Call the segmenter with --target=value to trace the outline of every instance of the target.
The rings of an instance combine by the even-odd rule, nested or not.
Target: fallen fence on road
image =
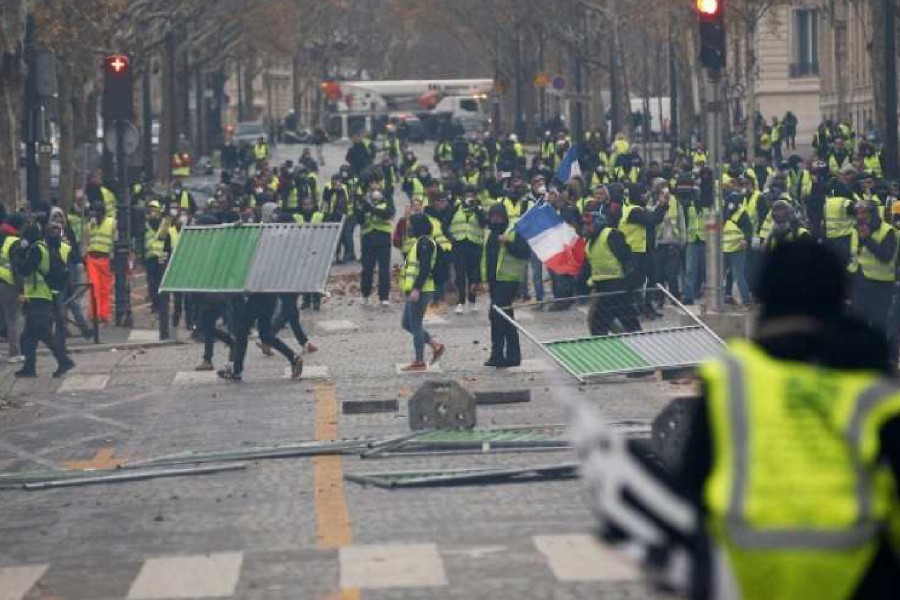
[[[520,483],[538,481],[548,481],[577,478],[577,463],[563,463],[558,464],[522,468],[504,469],[481,468],[469,469],[455,469],[424,471],[401,471],[372,473],[360,475],[350,474],[344,476],[345,480],[366,486],[370,485],[381,488],[404,488],[454,486],[482,484]]]

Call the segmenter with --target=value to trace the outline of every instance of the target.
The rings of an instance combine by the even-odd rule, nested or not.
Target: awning
[[[163,277],[160,292],[234,293],[324,293],[340,236],[342,223],[322,223],[318,224],[278,224],[224,225],[208,227],[188,227],[184,229]]]

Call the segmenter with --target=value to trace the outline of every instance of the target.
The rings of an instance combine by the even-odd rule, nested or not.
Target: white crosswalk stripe
[[[139,343],[152,342],[156,342],[160,341],[159,330],[148,330],[134,329],[129,333],[128,342]]]
[[[328,333],[355,331],[359,329],[357,325],[351,321],[347,320],[324,320],[316,322],[316,327],[323,332]]]
[[[214,383],[219,381],[218,377],[215,371],[178,371],[173,380],[173,385],[182,385],[205,384]]]
[[[392,544],[388,545],[358,545],[340,549],[340,577],[341,587],[345,589],[374,589],[397,588],[438,587],[447,585],[443,562],[435,544]]]
[[[555,577],[560,581],[566,582],[607,581],[635,581],[639,576],[635,566],[618,554],[600,544],[592,535],[573,534],[571,535],[555,535],[537,536],[533,538],[535,546],[546,558]]]
[[[48,565],[33,565],[29,566],[0,567],[0,600],[22,600],[25,596],[43,575],[48,570]]]
[[[105,389],[109,381],[109,375],[69,374],[60,386],[58,392],[62,393],[86,391],[99,391]]]
[[[204,555],[173,556],[154,558],[145,561],[137,577],[132,584],[127,596],[128,600],[158,600],[167,599],[176,600],[198,598],[227,597],[233,596],[239,579],[243,558],[243,552],[229,552]]]

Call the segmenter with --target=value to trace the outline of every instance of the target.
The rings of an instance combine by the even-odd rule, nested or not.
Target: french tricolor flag
[[[521,217],[514,226],[516,234],[524,237],[534,253],[553,273],[561,275],[576,275],[580,273],[585,257],[586,241],[578,235],[575,229],[561,219],[552,206],[542,203],[534,206]]]

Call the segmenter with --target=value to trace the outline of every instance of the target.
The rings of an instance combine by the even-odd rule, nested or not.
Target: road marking
[[[552,369],[551,365],[545,361],[538,359],[528,359],[526,360],[522,360],[519,367],[513,367],[506,369],[500,372],[513,373],[533,373],[546,372]]]
[[[128,339],[128,342],[142,343],[143,342],[156,342],[160,341],[159,330],[147,330],[135,329],[130,332]]]
[[[519,322],[531,322],[535,320],[534,314],[522,310],[518,310],[515,315],[515,320]]]
[[[0,600],[22,600],[35,584],[42,577],[49,567],[49,565],[30,565],[32,566],[0,567]]]
[[[14,455],[19,459],[24,459],[49,468],[54,469],[59,467],[54,462],[44,458],[39,455],[28,452],[16,446],[0,441],[0,451],[8,452]]]
[[[349,546],[340,550],[341,585],[345,588],[379,589],[394,588],[440,587],[448,585],[442,560],[435,544],[396,544],[392,545],[369,545]]]
[[[533,540],[538,550],[545,556],[554,575],[560,581],[570,582],[585,581],[639,581],[639,574],[635,566],[621,555],[602,545],[592,535],[574,534],[573,535],[543,536],[535,536]]]
[[[440,363],[428,365],[426,370],[416,371],[404,371],[403,369],[408,365],[404,363],[397,363],[395,366],[395,372],[399,375],[417,375],[429,373],[439,373],[443,372]]]
[[[109,375],[98,375],[76,374],[67,377],[59,388],[58,393],[86,391],[97,391],[104,390],[108,384],[109,380]]]
[[[148,600],[229,597],[233,596],[239,579],[243,558],[243,552],[231,552],[203,555],[172,556],[149,559],[145,561],[138,575],[132,584],[127,596],[128,600]]]
[[[347,320],[326,320],[322,321],[318,321],[316,325],[320,330],[326,333],[333,333],[340,332],[355,331],[359,329],[357,325],[351,321]]]
[[[115,451],[113,446],[108,446],[97,451],[95,455],[90,459],[86,461],[63,461],[62,464],[69,469],[80,470],[103,469],[113,469],[125,463],[124,459],[115,459],[113,456]]]
[[[449,323],[448,320],[440,316],[434,315],[426,315],[423,320],[423,324],[431,326],[437,326],[446,325]]]
[[[216,371],[180,371],[175,374],[173,381],[173,385],[182,385],[205,384],[213,383],[219,381]]]
[[[453,550],[442,550],[441,554],[447,556],[460,556],[475,559],[480,559],[489,555],[504,552],[509,549],[505,546],[487,546],[483,547],[464,548]]]
[[[328,549],[341,548],[352,544],[352,527],[343,486],[342,456],[316,456],[314,460],[314,496],[318,547]],[[338,438],[338,403],[334,384],[323,382],[315,385],[315,424],[314,435],[316,441],[332,441]],[[327,600],[360,600],[359,589],[342,587],[336,594],[329,596]]]
[[[325,380],[330,379],[329,370],[328,366],[316,366],[304,365],[301,380],[307,381],[308,380]],[[291,366],[285,368],[283,378],[291,378]]]

